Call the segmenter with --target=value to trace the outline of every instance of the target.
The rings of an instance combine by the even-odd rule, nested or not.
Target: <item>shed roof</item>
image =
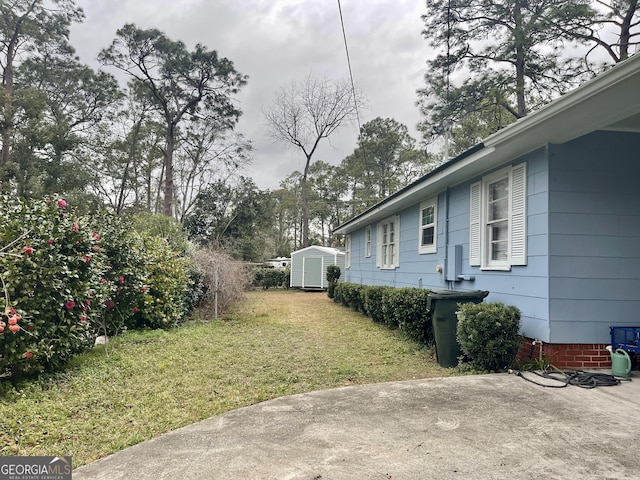
[[[292,252],[292,256],[295,254],[299,254],[305,252],[313,250],[319,250],[327,254],[334,255],[345,255],[345,252],[336,248],[331,247],[319,246],[315,246],[313,245],[308,247]]]
[[[551,143],[562,144],[597,130],[629,131],[640,132],[640,53],[613,67],[574,90],[556,99],[545,106],[488,137],[484,141],[431,171],[422,177],[336,228],[333,233],[346,234],[363,226],[382,219],[402,209],[417,203],[422,199],[436,194],[445,188],[458,184]]]

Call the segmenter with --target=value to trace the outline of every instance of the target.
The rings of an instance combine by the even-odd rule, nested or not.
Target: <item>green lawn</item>
[[[170,331],[130,332],[112,340],[106,350],[102,346],[73,360],[66,371],[55,376],[23,384],[15,389],[7,388],[0,400],[0,455],[72,455],[76,467],[157,435],[227,411],[281,396],[340,386],[450,375],[454,371],[440,368],[433,358],[433,352],[412,341],[399,331],[391,331],[357,313],[335,304],[323,293],[303,293],[296,291],[249,292],[244,303],[222,321],[195,322]]]

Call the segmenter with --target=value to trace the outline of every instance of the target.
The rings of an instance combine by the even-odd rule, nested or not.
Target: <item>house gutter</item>
[[[421,198],[433,195],[447,187],[452,187],[503,163],[508,162],[551,143],[564,143],[595,130],[604,129],[637,113],[640,100],[640,54],[636,54],[583,85],[488,137],[481,143],[453,158],[412,183],[334,229],[333,234],[345,234],[398,212],[416,202]],[[621,89],[628,95],[619,95]]]
[[[362,226],[390,215],[398,211],[397,204],[403,200],[408,199],[417,194],[424,192],[425,188],[448,177],[453,166],[472,156],[478,152],[482,152],[482,156],[486,155],[494,149],[486,150],[482,142],[455,157],[448,162],[442,164],[415,181],[400,190],[389,196],[350,220],[333,230],[333,234],[346,234]]]

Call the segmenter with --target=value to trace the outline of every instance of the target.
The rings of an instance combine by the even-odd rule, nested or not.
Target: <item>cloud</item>
[[[280,87],[302,80],[308,75],[338,79],[347,78],[349,74],[337,1],[321,0],[146,0],[80,0],[76,3],[85,10],[86,21],[72,29],[71,42],[75,46],[82,61],[97,68],[96,56],[101,49],[110,45],[118,28],[127,23],[133,23],[142,28],[157,28],[174,40],[182,40],[190,49],[198,42],[233,61],[238,71],[249,76],[249,82],[236,97],[243,114],[237,129],[254,143],[254,161],[247,174],[253,177],[259,187],[273,189],[291,172],[303,168],[302,154],[283,145],[275,144],[267,137],[262,108],[269,105]],[[416,103],[416,90],[422,87],[425,62],[430,55],[427,42],[421,37],[423,2],[418,0],[342,0],[342,9],[354,79],[368,100],[367,108],[361,112],[361,124],[376,117],[393,118],[407,126],[417,139],[415,127],[420,119]],[[357,125],[347,125],[321,146],[315,159],[337,164],[355,148],[358,131]]]

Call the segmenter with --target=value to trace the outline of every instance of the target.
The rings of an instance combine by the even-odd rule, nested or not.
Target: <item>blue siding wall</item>
[[[551,341],[558,343],[608,343],[610,325],[640,325],[640,135],[629,133],[597,132],[570,143],[550,147],[549,197],[550,201],[549,225],[550,229],[550,293]]]
[[[548,298],[548,170],[547,149],[541,149],[511,163],[515,165],[524,161],[527,165],[527,266],[512,266],[511,271],[484,271],[477,267],[469,266],[468,244],[469,232],[469,183],[462,186],[464,197],[460,210],[460,231],[451,235],[453,243],[464,242],[463,270],[467,274],[475,276],[475,282],[463,282],[477,289],[490,291],[487,301],[498,301],[518,307],[522,311],[521,331],[524,336],[550,342]],[[477,178],[472,181],[481,180]]]
[[[548,279],[548,215],[548,167],[546,149],[542,149],[513,163],[527,161],[527,192],[528,266],[515,267],[509,272],[484,271],[469,265],[469,226],[470,186],[477,178],[438,193],[437,252],[430,254],[418,254],[419,216],[419,204],[396,213],[400,216],[400,267],[393,270],[377,269],[376,264],[376,224],[371,224],[372,238],[372,256],[364,258],[365,228],[352,232],[352,251],[351,268],[346,270],[345,281],[371,285],[388,285],[398,287],[419,287],[432,289],[483,290],[491,291],[487,301],[498,301],[517,306],[523,312],[522,332],[530,337],[549,342]],[[474,276],[474,280],[451,282],[445,281],[447,245],[462,245],[462,274]],[[433,192],[428,192],[423,200],[433,197]],[[444,273],[438,273],[435,268],[440,265]]]
[[[437,226],[438,237],[437,244],[437,253],[418,255],[419,206],[416,205],[397,213],[400,217],[399,252],[399,267],[395,269],[380,269],[376,267],[377,243],[377,224],[371,224],[372,252],[370,257],[365,257],[365,227],[352,233],[352,250],[351,267],[346,270],[345,281],[370,285],[385,285],[397,287],[447,288],[442,275],[436,272],[436,265],[443,264],[444,254],[444,222],[439,222]],[[443,194],[440,194],[438,204],[438,218],[444,219]]]

